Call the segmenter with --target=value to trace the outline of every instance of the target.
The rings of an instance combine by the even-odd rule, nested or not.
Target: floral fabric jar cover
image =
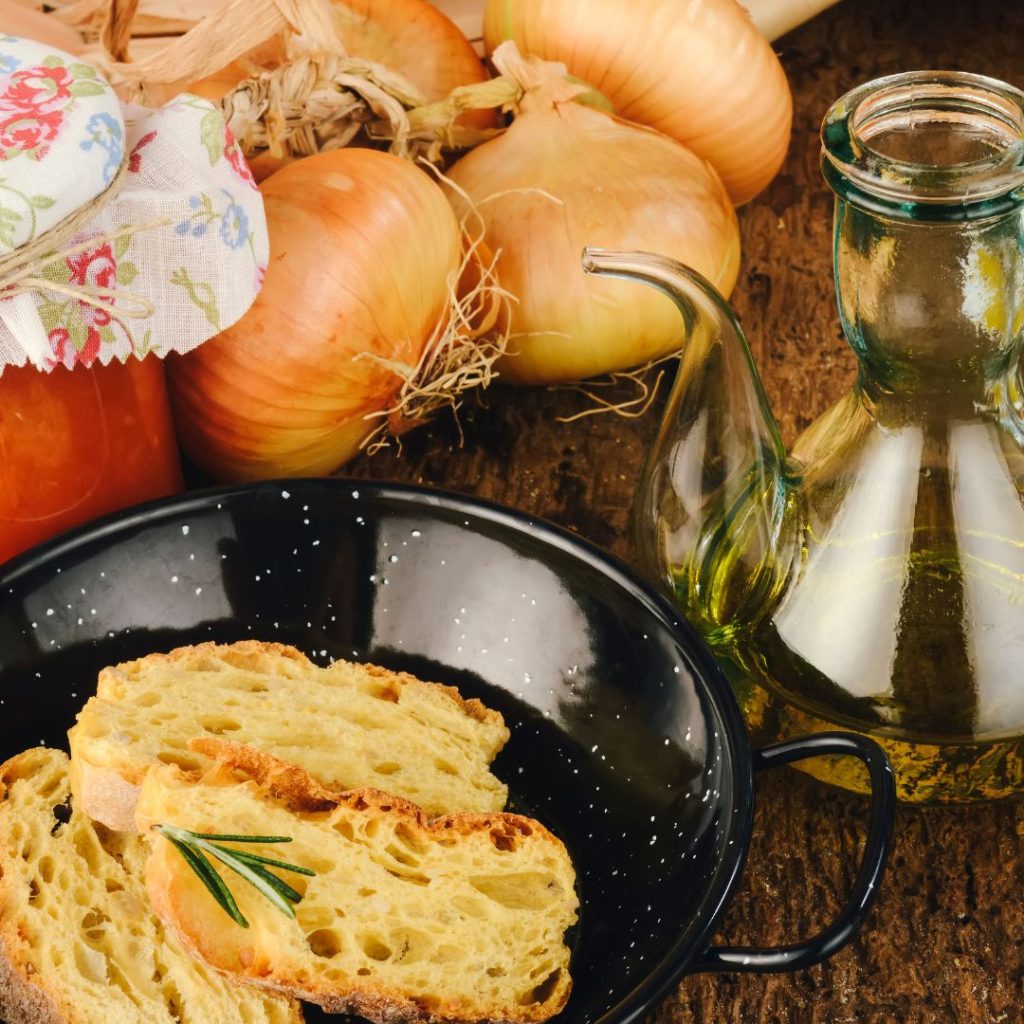
[[[262,200],[247,166],[216,107],[203,99],[182,94],[157,111],[123,105],[95,67],[45,45],[0,34],[0,368],[30,364],[41,370],[188,351],[243,316],[261,287],[269,254]],[[69,234],[69,219],[97,211]],[[26,245],[43,251],[26,263]],[[46,234],[58,243],[48,251]]]

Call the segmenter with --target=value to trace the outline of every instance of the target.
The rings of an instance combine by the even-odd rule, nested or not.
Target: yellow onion
[[[514,296],[508,351],[499,366],[503,379],[523,383],[564,382],[638,366],[673,351],[682,343],[682,321],[670,300],[651,290],[643,291],[626,283],[588,277],[581,271],[581,252],[585,245],[661,253],[684,262],[708,277],[724,295],[731,291],[739,269],[739,235],[735,212],[719,177],[710,166],[671,138],[574,101],[583,87],[566,82],[563,66],[520,57],[513,43],[506,43],[493,54],[497,67],[525,88],[512,125],[501,135],[477,147],[450,168],[451,200],[462,217],[472,208],[484,220],[487,244],[499,254],[498,271],[502,286]]]
[[[452,283],[462,260],[461,229],[440,187],[412,163],[375,150],[348,148],[315,155],[284,168],[262,183],[272,253],[264,285],[253,307],[240,321],[169,367],[171,392],[183,447],[200,466],[217,479],[241,480],[331,472],[353,456],[380,422],[366,417],[389,410],[404,381],[392,366],[415,367],[449,315]]]
[[[483,27],[488,53],[504,40],[514,40],[522,52],[565,63],[571,73],[605,96],[621,117],[659,129],[714,165],[735,203],[743,203],[758,193],[778,172],[789,144],[793,105],[785,74],[770,45],[736,0],[488,0]]]

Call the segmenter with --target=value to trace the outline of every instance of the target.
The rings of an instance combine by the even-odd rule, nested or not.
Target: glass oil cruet
[[[1024,399],[1019,366],[1024,313],[1024,93],[997,81],[962,73],[922,72],[895,75],[857,88],[832,106],[822,126],[822,170],[835,195],[834,248],[835,282],[842,327],[860,365],[852,391],[811,425],[786,454],[741,330],[723,300],[696,273],[656,255],[588,250],[583,260],[589,272],[645,282],[674,298],[687,325],[687,342],[663,422],[640,483],[636,519],[640,557],[672,590],[687,615],[701,629],[731,675],[753,731],[761,740],[835,726],[853,727],[881,741],[893,759],[901,798],[915,802],[995,799],[1024,790]],[[817,776],[858,790],[862,781],[841,763],[808,762]]]

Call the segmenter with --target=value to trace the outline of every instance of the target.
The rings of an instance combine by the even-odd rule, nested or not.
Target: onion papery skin
[[[656,128],[681,142],[715,167],[736,205],[750,200],[770,182],[783,163],[791,135],[792,99],[784,71],[771,46],[751,20],[744,7],[730,0],[488,0],[483,31],[488,55],[506,38],[516,42],[521,52],[561,63],[608,99],[622,118]]]
[[[460,227],[442,191],[423,171],[403,159],[373,150],[349,148],[314,155],[273,174],[262,186],[272,251],[264,285],[251,310],[238,322],[191,353],[169,360],[171,398],[183,448],[202,469],[218,480],[235,481],[330,473],[352,457],[381,420],[365,420],[367,414],[388,410],[403,384],[402,378],[363,352],[414,367],[435,330],[450,314],[450,281],[462,261]]]
[[[80,34],[76,30],[53,17],[36,10],[30,9],[12,0],[0,0],[0,35],[9,35],[32,40],[56,47],[69,53],[76,54],[81,53],[84,48],[84,42]]]
[[[402,74],[424,94],[428,102],[441,101],[455,88],[487,80],[489,76],[482,62],[464,34],[446,15],[425,0],[333,0],[342,39],[350,55],[374,61]],[[498,122],[494,111],[470,111],[460,118],[460,123],[482,128],[490,127]]]
[[[520,114],[506,132],[469,152],[447,172],[451,181],[468,195],[486,226],[486,242],[500,257],[497,268],[502,287],[513,295],[508,350],[497,366],[504,382],[535,384],[561,383],[636,367],[674,351],[682,345],[684,324],[677,308],[666,296],[627,282],[589,277],[580,266],[583,246],[656,252],[679,260],[703,273],[725,296],[731,292],[739,270],[740,244],[735,209],[713,169],[672,139],[571,101]],[[458,214],[464,215],[467,203],[454,189],[448,194]]]

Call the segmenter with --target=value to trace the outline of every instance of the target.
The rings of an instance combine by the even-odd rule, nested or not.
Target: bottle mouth
[[[1024,203],[1024,92],[998,80],[959,72],[923,71],[904,73],[872,81],[849,92],[830,108],[822,125],[822,171],[830,187],[843,198],[865,208],[899,218],[929,220],[965,220],[999,215]]]

